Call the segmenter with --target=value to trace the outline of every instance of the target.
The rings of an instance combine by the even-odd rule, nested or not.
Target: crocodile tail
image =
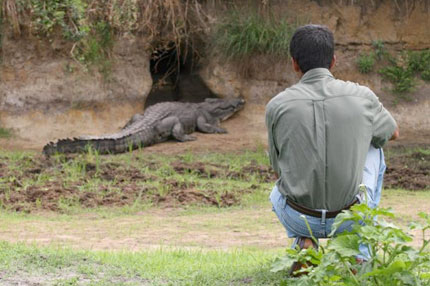
[[[124,152],[126,150],[120,150],[116,151],[116,143],[114,139],[84,139],[75,138],[71,139],[62,139],[57,141],[56,143],[52,142],[49,143],[43,147],[43,153],[48,156],[52,155],[56,153],[79,153],[88,152],[89,149],[92,149],[96,151],[101,154]]]
[[[80,153],[87,152],[91,149],[96,151],[100,154],[120,153],[139,148],[148,146],[163,141],[161,138],[155,136],[154,137],[150,129],[144,129],[133,134],[121,135],[115,134],[102,137],[94,137],[88,136],[70,139],[61,139],[56,142],[57,143],[51,142],[43,147],[43,152],[46,156],[50,156],[56,153]]]
[[[51,142],[43,147],[43,153],[48,156],[50,156],[56,153],[83,153],[87,152],[91,149],[96,151],[100,154],[119,153],[127,152],[131,149],[135,149],[139,147],[139,142],[134,142],[133,139],[128,137],[129,138],[111,139],[105,139],[107,138],[99,139],[80,139],[76,138],[72,139],[62,139],[56,142],[57,143]]]

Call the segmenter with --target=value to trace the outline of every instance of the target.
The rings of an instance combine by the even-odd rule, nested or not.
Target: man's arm
[[[382,104],[377,97],[373,94],[374,98],[373,110],[374,115],[373,122],[372,140],[371,143],[375,148],[380,148],[388,141],[397,139],[399,135],[399,130],[396,122],[390,113],[384,108]]]
[[[273,115],[273,111],[271,103],[269,101],[269,103],[266,107],[266,112],[265,121],[268,134],[268,153],[270,161],[272,167],[275,172],[277,179],[279,176],[279,168],[277,160],[278,160],[278,150],[277,150],[274,138],[275,137],[274,130]]]

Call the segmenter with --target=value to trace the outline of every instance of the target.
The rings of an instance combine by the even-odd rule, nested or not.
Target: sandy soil
[[[272,248],[285,247],[290,243],[283,228],[268,204],[244,209],[225,209],[221,210],[213,209],[190,211],[179,208],[152,208],[133,215],[125,215],[110,217],[105,217],[101,214],[84,214],[71,217],[65,217],[50,213],[43,213],[25,218],[13,217],[1,218],[0,240],[15,242],[20,241],[28,243],[34,242],[41,245],[47,245],[51,244],[83,249],[112,250],[145,250],[163,247],[176,247],[222,249],[245,247]],[[392,207],[400,219],[395,222],[405,227],[410,220],[417,219],[417,212],[429,210],[429,192],[414,194],[410,192],[402,192],[396,193],[392,191],[388,194],[384,194],[382,201],[382,207]],[[420,245],[421,233],[416,232],[413,245]],[[414,208],[409,207],[414,204]]]

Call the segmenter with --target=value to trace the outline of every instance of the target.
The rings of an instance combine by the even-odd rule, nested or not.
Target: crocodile
[[[100,154],[110,154],[126,152],[130,150],[152,145],[172,139],[175,139],[181,142],[196,140],[197,139],[189,134],[198,131],[205,133],[226,133],[227,131],[219,126],[220,121],[225,120],[243,108],[245,101],[241,98],[224,99],[216,98],[207,98],[204,102],[196,103],[172,102],[164,102],[158,103],[149,107],[141,114],[135,114],[126,124],[123,128],[116,133],[99,136],[82,136],[71,139],[61,139],[56,142],[50,142],[43,147],[43,153],[48,156],[57,153],[76,153],[85,152],[90,148],[94,149]]]

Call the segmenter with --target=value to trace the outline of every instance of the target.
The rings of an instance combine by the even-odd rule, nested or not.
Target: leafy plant
[[[354,223],[351,231],[342,233],[335,237],[330,238],[326,247],[320,247],[319,252],[312,248],[300,250],[296,249],[289,249],[285,256],[276,259],[272,267],[273,272],[286,271],[296,260],[305,263],[312,263],[305,269],[298,270],[301,272],[307,272],[307,276],[302,276],[298,279],[292,278],[283,281],[281,285],[292,285],[289,283],[296,283],[294,285],[400,285],[430,285],[430,253],[427,247],[430,243],[430,239],[426,238],[426,233],[430,228],[430,215],[422,213],[418,214],[423,220],[410,225],[410,229],[419,229],[422,233],[422,245],[417,250],[407,244],[412,241],[412,236],[393,224],[381,218],[393,219],[394,215],[390,210],[381,208],[371,209],[365,204],[352,206],[351,211],[345,211],[336,218],[331,236],[341,224],[348,221],[353,221]],[[370,258],[360,264],[355,257],[359,252],[359,244],[369,245],[370,251]]]
[[[394,92],[400,94],[404,94],[412,91],[416,83],[414,79],[412,70],[395,64],[395,65],[382,68],[379,72],[381,74],[386,78],[392,82],[394,86],[393,89]]]
[[[388,54],[384,46],[384,42],[381,40],[375,40],[377,41],[372,41],[372,45],[374,48],[376,57],[378,60],[382,60],[384,57],[388,56]]]
[[[81,0],[31,0],[30,3],[32,11],[32,21],[34,24],[34,28],[37,33],[44,36],[51,37],[56,32],[56,27],[60,27],[62,33],[65,38],[76,42],[86,36],[89,30],[89,26],[85,24],[85,11],[87,7],[86,3]],[[28,8],[27,3],[22,1],[22,9]]]
[[[409,97],[405,97],[404,94],[412,91],[416,84],[415,76],[420,73],[422,80],[430,80],[430,50],[425,50],[421,51],[404,52],[399,59],[390,58],[391,65],[385,67],[380,70],[379,73],[392,82],[394,87],[393,90],[396,93],[401,94],[404,99],[410,99]]]
[[[421,78],[426,81],[430,81],[430,68],[426,70],[421,73]]]
[[[366,74],[372,71],[375,64],[374,54],[372,53],[368,54],[363,54],[358,58],[357,63],[358,69],[360,73]]]
[[[12,135],[10,130],[5,128],[0,127],[0,138],[10,138],[11,136]]]
[[[408,56],[408,67],[412,72],[421,73],[421,78],[424,80],[430,80],[430,50],[425,50],[423,51],[414,51],[409,53]]]
[[[201,35],[209,31],[208,18],[203,11],[200,1],[196,0],[179,1],[175,0],[157,0],[153,1],[139,0],[127,0],[123,1],[111,0],[100,1],[78,0],[2,0],[0,21],[11,26],[15,37],[21,37],[23,29],[49,43],[61,38],[66,53],[72,57],[84,70],[91,71],[91,66],[96,66],[105,78],[110,74],[111,64],[109,54],[112,48],[114,36],[129,35],[129,36],[144,35],[150,45],[154,48],[162,48],[173,45],[178,52],[178,56],[187,57],[187,53],[194,40],[200,39]]]

